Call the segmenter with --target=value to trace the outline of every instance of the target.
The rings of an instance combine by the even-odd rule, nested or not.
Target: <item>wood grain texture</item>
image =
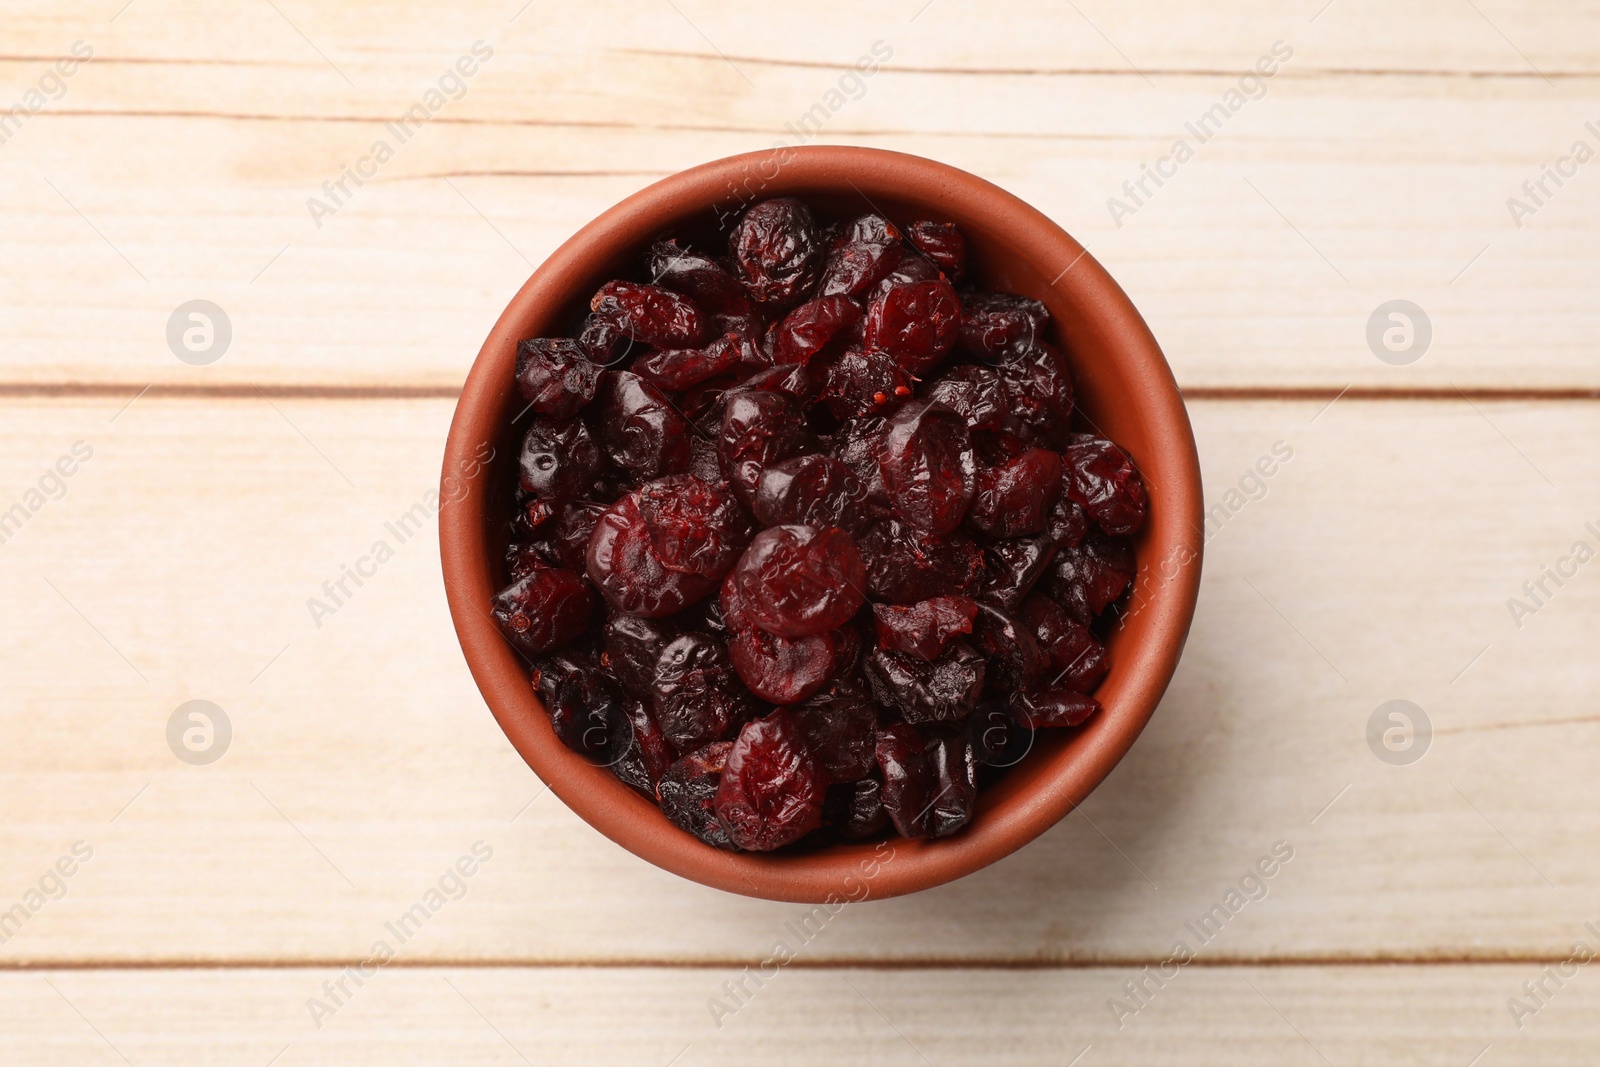
[[[1582,969],[1518,1030],[1504,1004],[1524,982],[1541,978],[1537,966],[1184,968],[1119,1030],[1106,1006],[1137,973],[1123,970],[893,972],[783,969],[717,1027],[707,1006],[738,973],[713,969],[381,969],[359,989],[347,980],[348,997],[336,1013],[314,1026],[306,1004],[340,975],[332,970],[104,972],[0,975],[0,1053],[12,1062],[68,1065],[133,1064],[272,1063],[286,1067],[363,1062],[391,1064],[767,1064],[1009,1065],[1142,1065],[1392,1065],[1484,1063],[1562,1067],[1592,1063],[1594,1013],[1600,1006],[1595,977]]]
[[[111,23],[98,8],[11,17],[0,75],[18,100],[77,39],[92,43],[96,57],[1,147],[0,324],[9,340],[3,383],[238,384],[454,387],[491,323],[528,272],[583,222],[651,180],[706,159],[769,145],[816,105],[878,40],[894,53],[811,137],[935,156],[1000,183],[1052,215],[1101,257],[1149,319],[1185,387],[1600,388],[1593,249],[1600,208],[1587,167],[1517,225],[1506,202],[1581,139],[1600,149],[1600,74],[1594,5],[1428,3],[1401,10],[1349,0],[1293,12],[1267,5],[1019,5],[982,26],[944,0],[754,13],[714,4],[454,7],[250,5],[227,11],[139,0]],[[480,39],[495,56],[333,216],[313,221],[307,205]],[[193,369],[172,358],[162,334],[172,308],[199,295],[220,303],[234,320],[236,342],[219,364]],[[1433,347],[1416,365],[1389,367],[1368,350],[1366,324],[1376,306],[1395,297],[1417,301],[1433,320]],[[1205,145],[1185,130],[1281,39],[1295,53]],[[1107,204],[1185,136],[1198,153],[1131,215],[1114,220]]]
[[[201,401],[144,397],[119,413],[116,401],[6,401],[0,483],[14,500],[79,439],[95,454],[0,550],[4,603],[22,606],[0,651],[0,717],[7,741],[0,763],[0,909],[11,906],[75,840],[96,849],[61,899],[41,909],[0,951],[9,965],[105,961],[330,961],[355,959],[480,839],[495,851],[460,902],[447,905],[405,951],[411,961],[750,961],[807,909],[734,898],[677,880],[612,846],[544,792],[498,731],[468,677],[444,609],[433,528],[402,542],[388,526],[421,504],[435,481],[449,401]],[[1559,955],[1594,914],[1596,798],[1587,762],[1595,728],[1590,647],[1600,594],[1584,568],[1518,629],[1506,602],[1591,532],[1600,466],[1586,448],[1600,421],[1596,403],[1366,403],[1194,403],[1208,499],[1226,510],[1214,514],[1199,615],[1174,684],[1144,738],[1079,813],[997,866],[934,892],[847,909],[806,952],[812,960],[1141,962],[1159,958],[1281,839],[1296,855],[1206,950],[1214,960],[1513,959]],[[234,723],[232,750],[211,768],[179,764],[164,740],[168,716],[188,699],[215,700]],[[1419,703],[1438,731],[1424,760],[1406,768],[1380,763],[1364,740],[1369,715],[1395,697]],[[319,628],[306,602],[382,539],[395,554]],[[1293,455],[1260,483],[1250,474],[1275,445]]]

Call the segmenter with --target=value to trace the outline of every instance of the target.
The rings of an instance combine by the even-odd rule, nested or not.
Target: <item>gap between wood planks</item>
[[[1542,966],[1559,964],[1570,958],[1570,951],[1547,954],[1454,954],[1395,956],[1374,953],[1223,958],[1196,957],[1186,967],[1205,969],[1390,966]],[[1078,960],[926,958],[888,959],[857,958],[793,959],[785,967],[806,970],[943,971],[976,970],[1003,971],[1062,971],[1139,969],[1163,963],[1163,955],[1151,956],[1115,956]],[[363,957],[331,957],[145,960],[49,959],[0,961],[0,972],[55,971],[279,970],[292,969],[340,969],[361,964]],[[682,960],[666,958],[564,959],[546,960],[508,957],[394,960],[384,966],[389,969],[567,969],[712,971],[737,970],[759,961],[759,957]]]
[[[0,383],[0,398],[128,398],[136,394],[152,397],[206,399],[272,398],[348,400],[454,399],[461,395],[461,386],[439,385],[392,386],[225,383],[211,385],[108,383]],[[1600,400],[1600,387],[1459,387],[1450,386],[1398,387],[1351,386],[1340,389],[1329,386],[1197,386],[1180,390],[1186,400],[1209,401],[1329,401],[1338,398],[1366,401],[1565,401]]]

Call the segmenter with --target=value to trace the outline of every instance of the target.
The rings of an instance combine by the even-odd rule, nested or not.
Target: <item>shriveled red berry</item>
[[[1002,429],[1010,415],[1010,406],[999,373],[993,368],[969,364],[952,368],[930,385],[925,394],[927,400],[951,409],[963,418],[971,431]]]
[[[738,675],[750,692],[760,699],[776,704],[792,704],[805,699],[823,687],[838,669],[840,652],[849,645],[837,630],[805,637],[791,638],[780,637],[755,627],[733,631],[728,640],[729,657]]]
[[[968,516],[969,522],[995,538],[1011,538],[1038,533],[1045,529],[1052,508],[1062,492],[1062,463],[1059,455],[1046,449],[1032,448],[997,466],[980,466],[977,471],[975,490]]]
[[[906,838],[926,836],[930,809],[935,795],[936,779],[929,763],[922,738],[907,722],[884,726],[878,733],[875,744],[875,759],[883,779],[882,801],[898,832]]]
[[[954,345],[960,333],[960,303],[950,282],[940,279],[896,285],[875,298],[869,306],[864,324],[863,339],[867,349],[887,352],[910,374],[921,376],[937,366]]]
[[[735,847],[716,817],[714,803],[728,753],[733,747],[733,742],[714,742],[686,755],[671,765],[656,784],[662,811],[673,824],[713,847],[731,850]]]
[[[936,786],[927,821],[929,836],[935,839],[950,836],[968,824],[975,808],[977,791],[976,774],[977,761],[972,746],[963,732],[931,737],[926,743],[926,753]]]
[[[603,627],[602,636],[608,668],[624,689],[635,697],[646,698],[652,693],[656,675],[656,666],[662,649],[679,634],[679,628],[673,621],[666,619],[650,619],[614,612]]]
[[[828,248],[817,291],[822,295],[844,295],[860,298],[900,263],[903,253],[898,230],[888,221],[876,216],[865,217],[846,229]]]
[[[657,284],[687,296],[700,308],[716,314],[738,313],[748,310],[748,303],[738,283],[722,264],[711,258],[686,247],[678,239],[671,238],[655,242],[649,251],[648,266],[651,275]]]
[[[923,401],[909,401],[891,416],[878,446],[878,460],[887,497],[896,515],[915,529],[937,536],[950,533],[959,525],[969,506],[974,488],[975,462],[966,425],[960,416],[946,408]]]
[[[1049,657],[1039,644],[1033,630],[1009,612],[989,604],[981,604],[975,622],[975,635],[979,649],[988,657],[989,679],[1007,690],[1031,685],[1042,678],[1050,663]]]
[[[729,481],[745,500],[752,498],[764,469],[801,451],[806,443],[805,425],[793,402],[783,394],[775,391],[741,389],[727,396],[718,438],[718,447],[724,473]]]
[[[1036,593],[1029,596],[1022,604],[1021,621],[1032,629],[1049,660],[1047,679],[1053,684],[1060,684],[1076,692],[1092,693],[1109,671],[1109,661],[1105,646],[1098,641],[1087,627],[1073,618],[1062,606],[1042,594]]]
[[[941,655],[946,645],[957,635],[971,633],[979,605],[967,596],[939,596],[906,607],[880,603],[872,605],[878,641],[882,647],[924,660],[932,660]]]
[[[867,590],[873,599],[898,604],[908,604],[944,595],[972,595],[978,593],[984,574],[984,554],[971,539],[959,533],[942,538],[931,538],[894,518],[874,524],[858,544],[867,575]]]
[[[852,539],[842,529],[787,525],[766,528],[753,539],[733,571],[733,583],[753,625],[778,636],[794,638],[815,635],[839,627],[857,613],[865,599],[865,574],[861,558]]]
[[[890,819],[883,803],[883,783],[873,778],[864,778],[854,782],[836,784],[829,789],[824,802],[824,821],[846,840],[861,840],[877,834],[889,825]]]
[[[787,711],[781,709],[766,717],[746,724],[728,754],[714,805],[717,816],[734,845],[748,850],[769,851],[797,840],[820,825],[826,784],[819,768],[807,749],[802,734]]]
[[[524,437],[519,458],[520,482],[522,488],[549,502],[559,502],[585,495],[592,486],[601,464],[600,449],[582,420],[574,418],[563,421],[540,415],[534,417]]]
[[[906,237],[915,249],[929,260],[953,281],[959,281],[965,274],[967,248],[965,239],[953,223],[942,223],[929,220],[919,220],[911,223],[906,230]]]
[[[540,660],[534,672],[533,688],[551,722],[553,731],[565,746],[595,763],[608,764],[618,750],[616,739],[626,728],[623,700],[612,680],[595,660],[590,650],[580,646],[570,646]]]
[[[738,558],[748,540],[746,521],[731,491],[686,473],[650,481],[638,489],[638,508],[658,558],[668,570],[719,580]]]
[[[965,641],[953,640],[939,657],[930,661],[881,648],[874,649],[864,660],[863,670],[875,698],[883,705],[896,708],[909,723],[949,722],[964,718],[976,707],[985,682],[987,662]]]
[[[1042,440],[1051,444],[1060,444],[1067,438],[1074,409],[1074,391],[1069,369],[1062,355],[1050,345],[1040,342],[1021,350],[999,369],[1010,414],[1008,424],[1022,436]]]
[[[887,352],[850,348],[827,366],[819,399],[837,419],[887,414],[894,403],[910,395],[912,378]]]
[[[743,366],[745,340],[735,333],[726,333],[702,348],[656,348],[633,362],[631,370],[663,389],[677,391],[688,389],[718,376],[731,373]]]
[[[867,518],[865,503],[866,489],[851,469],[828,456],[814,453],[790,458],[762,470],[750,508],[764,526],[799,524],[820,527],[838,526],[847,530],[858,529],[863,519]]]
[[[562,565],[581,574],[586,570],[587,549],[599,517],[606,509],[606,504],[589,501],[570,501],[561,505],[551,535]]]
[[[623,371],[610,371],[602,382],[597,410],[593,420],[599,442],[611,461],[639,480],[648,480],[684,470],[690,458],[689,427],[685,419],[658,389],[638,375]]]
[[[853,683],[839,681],[790,709],[808,747],[828,780],[835,783],[849,782],[866,777],[873,768],[877,710],[866,694]]]
[[[602,286],[591,299],[590,310],[614,323],[635,340],[651,346],[676,348],[701,346],[710,339],[712,326],[710,318],[683,295],[660,286],[621,281],[611,281]]]
[[[508,641],[527,656],[537,656],[576,638],[587,628],[593,601],[590,590],[579,575],[563,568],[536,567],[494,596],[491,605],[491,615]]]
[[[536,412],[558,420],[569,419],[592,400],[598,387],[602,367],[591,360],[589,353],[578,340],[562,338],[534,338],[519,342],[516,360],[516,380],[519,392]]]
[[[1130,456],[1115,444],[1105,439],[1095,438],[1071,444],[1063,453],[1066,492],[1107,533],[1114,535],[1130,535],[1142,527],[1148,504],[1148,498],[1143,481]]]
[[[589,578],[615,610],[644,617],[655,618],[671,615],[710,594],[717,586],[716,580],[699,575],[670,571],[663,564],[653,545],[638,507],[637,494],[629,494],[607,509],[598,520],[587,551],[586,570]]]
[[[592,314],[586,317],[579,332],[578,341],[592,362],[601,367],[614,366],[643,349],[642,343],[636,341],[612,320],[600,315]]]
[[[1089,624],[1124,593],[1134,575],[1133,553],[1124,542],[1091,535],[1075,548],[1063,549],[1057,554],[1045,580],[1046,591],[1080,623]]]
[[[614,754],[609,764],[614,774],[625,783],[655,801],[657,784],[674,759],[673,750],[645,704],[637,700],[624,701],[621,727],[613,741]]]
[[[756,705],[737,677],[722,641],[705,633],[685,633],[665,644],[658,658],[651,697],[656,719],[667,739],[680,751],[688,751],[720,738],[756,712]]]
[[[1023,725],[1032,728],[1078,726],[1099,710],[1100,705],[1094,698],[1057,686],[1036,691],[1018,690],[1008,696],[1009,706]]]
[[[772,328],[772,358],[775,363],[806,363],[858,322],[862,313],[854,301],[844,296],[824,296],[798,305]]]
[[[1071,499],[1063,487],[1063,492],[1052,507],[1046,527],[1045,533],[1059,548],[1076,547],[1089,531],[1090,521],[1084,509]]]
[[[758,202],[745,211],[731,234],[730,247],[737,276],[750,296],[759,303],[785,305],[811,289],[815,283],[821,266],[822,254],[820,235],[810,210],[804,203],[792,198],[780,198]]]
[[[924,257],[908,251],[901,256],[892,269],[882,276],[869,291],[866,298],[870,301],[879,298],[895,287],[922,282],[938,281],[942,279],[941,271]]]
[[[965,296],[962,312],[960,337],[962,348],[992,364],[1008,363],[1034,344],[1045,340],[1050,316],[1043,304],[1035,300],[1008,293],[976,293]]]
[[[983,550],[984,573],[981,591],[981,598],[1011,612],[1018,610],[1023,600],[1047,572],[1056,555],[1056,544],[1046,536],[988,542]]]

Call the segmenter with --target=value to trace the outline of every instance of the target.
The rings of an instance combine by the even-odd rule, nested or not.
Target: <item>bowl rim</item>
[[[529,277],[502,312],[475,359],[458,399],[444,451],[439,510],[440,553],[447,601],[464,656],[481,694],[511,743],[540,779],[578,815],[619,845],[665,870],[724,891],[773,900],[820,903],[892,897],[949,882],[995,862],[1033,840],[1071,812],[1112,771],[1145,726],[1175,672],[1197,602],[1205,533],[1198,453],[1180,390],[1154,336],[1127,295],[1085,248],[1037,209],[982,178],[934,160],[880,149],[819,145],[768,149],[714,160],[659,180],[609,208],[562,244]],[[530,686],[526,667],[487,615],[498,563],[489,554],[489,479],[499,457],[484,451],[506,433],[516,347],[531,320],[554,324],[577,297],[595,288],[601,264],[631,253],[687,217],[685,207],[726,217],[741,204],[775,195],[843,195],[846,183],[870,203],[863,186],[895,199],[906,198],[950,217],[977,217],[1025,263],[1061,265],[1053,281],[1111,342],[1119,371],[1134,382],[1152,443],[1141,458],[1153,505],[1141,539],[1135,588],[1140,642],[1120,651],[1099,691],[1105,709],[1051,758],[1057,766],[1027,795],[1008,794],[997,810],[984,809],[962,833],[945,839],[832,845],[794,854],[729,853],[710,847],[671,825],[654,805],[559,743]],[[1148,477],[1159,466],[1159,484]]]

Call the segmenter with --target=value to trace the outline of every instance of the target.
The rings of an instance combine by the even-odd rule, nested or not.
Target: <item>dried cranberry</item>
[[[887,428],[887,420],[868,417],[848,419],[839,426],[829,445],[829,454],[853,472],[866,490],[866,500],[873,518],[887,517],[889,513],[888,500],[878,459],[882,439]]]
[[[992,700],[981,704],[968,719],[968,736],[976,761],[981,765],[997,767],[1011,767],[1021,761],[1031,749],[1034,738],[1034,729],[1023,725],[1004,701]]]
[[[527,656],[537,656],[576,638],[587,628],[593,601],[590,590],[579,575],[563,568],[537,567],[495,595],[491,605],[491,614],[506,639]]]
[[[583,421],[576,418],[560,421],[544,416],[535,416],[523,440],[519,459],[520,487],[546,501],[559,502],[586,494],[593,484],[601,463],[600,450]]]
[[[600,393],[600,401],[594,421],[601,446],[612,461],[639,481],[685,470],[690,457],[688,423],[659,390],[639,376],[629,372],[607,371]]]
[[[676,238],[658,241],[651,247],[648,259],[648,269],[657,284],[687,296],[700,308],[717,314],[738,313],[747,310],[748,304],[738,283],[720,263],[709,257],[686,248]]]
[[[963,828],[972,816],[976,800],[976,759],[972,746],[963,734],[930,738],[926,744],[926,754],[935,783],[935,794],[930,806],[927,822],[930,837],[935,839],[948,836]]]
[[[972,524],[993,537],[1011,538],[1037,533],[1045,529],[1051,510],[1062,490],[1062,461],[1056,453],[1035,447],[998,466],[978,468],[973,498],[968,517]]]
[[[1081,543],[1089,529],[1090,521],[1087,514],[1080,505],[1071,500],[1064,490],[1052,507],[1045,532],[1053,543],[1062,548],[1074,547]]]
[[[652,691],[661,650],[678,635],[678,627],[673,621],[662,619],[649,619],[615,612],[607,621],[602,632],[605,652],[605,664],[626,691],[641,698],[648,697]]]
[[[878,641],[882,647],[926,660],[932,660],[940,655],[949,641],[957,635],[970,633],[979,607],[972,599],[962,596],[940,596],[907,606],[874,603],[873,611]]]
[[[943,279],[898,284],[877,296],[869,306],[864,323],[863,340],[868,349],[888,352],[909,373],[920,376],[932,370],[953,347],[960,333],[960,303],[951,284]]]
[[[952,280],[959,281],[965,273],[966,257],[966,241],[954,224],[923,220],[911,222],[906,231],[906,236],[912,246]]]
[[[846,296],[825,296],[799,305],[772,329],[772,358],[775,363],[805,363],[824,349],[831,341],[854,325],[861,317],[860,308]]]
[[[746,522],[731,491],[688,474],[668,476],[645,484],[638,491],[638,508],[658,558],[668,570],[720,580],[738,558],[748,539]]]
[[[1066,439],[1074,409],[1074,392],[1069,370],[1061,354],[1050,345],[1040,342],[1022,350],[999,370],[1011,416],[1009,423],[1021,435],[1040,439],[1048,443],[1059,444]]]
[[[1042,303],[1010,293],[968,293],[964,299],[961,320],[960,340],[964,349],[993,364],[1008,363],[1036,343],[1044,341],[1050,316]]]
[[[776,704],[791,704],[804,699],[821,689],[835,673],[839,664],[839,654],[846,643],[837,630],[805,637],[783,638],[752,627],[736,631],[728,638],[728,651],[733,666],[746,687],[758,698]]]
[[[763,469],[750,508],[764,526],[799,524],[820,527],[857,528],[864,511],[865,488],[851,469],[826,455],[808,454],[789,459]]]
[[[1032,728],[1078,726],[1092,716],[1100,706],[1094,698],[1058,686],[1037,691],[1018,690],[1010,694],[1008,701],[1010,707],[1023,725]]]
[[[656,717],[667,739],[680,751],[687,751],[718,739],[756,712],[756,705],[737,677],[723,643],[704,633],[686,633],[666,643],[658,657],[651,696]]]
[[[766,717],[746,724],[728,754],[714,805],[717,816],[734,844],[748,850],[769,851],[797,840],[820,825],[825,786],[821,771],[805,746],[803,737],[788,712],[781,709]]]
[[[989,604],[981,604],[975,622],[975,635],[980,649],[989,659],[989,678],[1008,690],[1033,684],[1049,666],[1050,660],[1040,645],[1032,629],[1008,612]]]
[[[565,338],[535,338],[519,342],[516,359],[516,381],[520,393],[535,411],[559,420],[570,418],[593,399],[598,386],[602,368],[591,360],[588,352],[579,341]]]
[[[1009,415],[1010,407],[999,373],[992,368],[973,365],[963,365],[952,368],[928,388],[925,397],[929,402],[939,404],[956,412],[965,420],[970,431],[997,430],[1004,426]]]
[[[959,533],[942,538],[930,538],[892,518],[876,524],[863,536],[858,545],[867,574],[867,590],[874,599],[899,604],[907,604],[944,595],[973,595],[979,591],[984,572],[983,553],[971,539]]]
[[[1099,438],[1072,443],[1063,453],[1066,492],[1105,532],[1115,535],[1128,535],[1138,530],[1144,521],[1148,500],[1143,480],[1129,455],[1112,442]]]
[[[635,340],[651,346],[681,348],[699,347],[710,339],[712,325],[709,317],[681,294],[657,285],[645,285],[623,281],[611,281],[602,286],[591,299],[590,310],[614,323]]]
[[[911,395],[913,379],[888,353],[850,348],[827,366],[825,379],[819,399],[836,419],[845,419],[886,413]]]
[[[851,538],[842,529],[789,525],[768,527],[755,537],[731,574],[744,610],[754,625],[778,636],[794,638],[819,634],[843,625],[859,610],[865,598],[865,575],[861,558]]]
[[[927,258],[913,254],[906,254],[901,256],[892,269],[882,276],[869,291],[867,299],[872,300],[880,297],[895,287],[922,282],[943,280],[941,273]]]
[[[1087,537],[1081,545],[1060,551],[1048,572],[1046,588],[1051,597],[1061,604],[1073,618],[1086,625],[1090,623],[1123,594],[1134,576],[1132,555],[1125,544],[1098,537]]]
[[[1008,611],[1017,611],[1023,600],[1047,572],[1056,554],[1055,543],[1046,536],[989,542],[984,549],[984,575],[981,594],[983,599]]]
[[[587,548],[600,515],[606,510],[606,505],[596,502],[578,501],[562,504],[551,535],[562,566],[577,572],[584,572],[586,568]]]
[[[534,675],[533,687],[549,718],[554,732],[566,747],[596,763],[610,763],[617,748],[614,742],[625,726],[623,702],[613,682],[601,670],[586,650],[574,648],[561,651],[540,661]]]
[[[736,370],[743,365],[745,342],[737,333],[726,333],[703,348],[673,348],[653,350],[632,363],[632,371],[652,382],[660,389],[680,391]]]
[[[845,239],[829,247],[817,291],[824,296],[842,295],[861,298],[899,264],[903,253],[898,240],[857,240]]]
[[[922,739],[913,727],[904,722],[884,726],[878,733],[875,744],[875,759],[883,778],[882,802],[899,833],[908,839],[924,836],[928,829],[928,817],[935,793],[936,779],[927,757]]]
[[[915,529],[936,536],[950,533],[960,524],[971,500],[974,486],[975,462],[965,421],[949,409],[920,400],[904,404],[890,419],[878,448],[878,461],[888,499],[896,515]]]
[[[1049,681],[1082,693],[1092,693],[1109,671],[1109,660],[1106,648],[1093,635],[1087,627],[1076,620],[1060,605],[1042,594],[1032,594],[1022,605],[1021,620],[1033,629],[1040,646],[1049,658]]]
[[[735,847],[715,815],[714,803],[728,753],[733,747],[733,742],[715,742],[686,755],[670,766],[657,783],[657,791],[663,813],[675,825],[714,847],[731,850]]]
[[[710,594],[716,587],[716,581],[699,575],[670,571],[663,564],[652,543],[639,509],[636,494],[629,494],[607,509],[599,518],[589,544],[586,566],[588,576],[615,610],[630,614],[653,618],[670,615]]]
[[[730,239],[730,249],[739,279],[751,297],[761,303],[785,305],[812,288],[817,278],[822,259],[820,236],[810,211],[803,203],[790,197],[757,202],[746,210],[735,227]]]
[[[618,737],[612,738],[613,753],[610,763],[611,770],[620,780],[652,799],[656,799],[657,783],[674,760],[672,748],[646,706],[638,700],[624,702]]]
[[[561,560],[552,543],[545,539],[524,543],[514,543],[508,546],[505,558],[507,571],[511,579],[515,581],[525,577],[536,570],[561,564]]]
[[[963,718],[976,706],[985,682],[986,664],[982,656],[964,641],[956,640],[950,643],[942,655],[930,661],[879,648],[868,654],[863,665],[865,675],[876,699],[883,705],[896,708],[908,723],[953,721]]]
[[[838,682],[790,709],[808,748],[830,782],[843,783],[866,777],[873,765],[877,712],[867,695],[851,683]]]
[[[865,778],[851,783],[842,783],[830,787],[825,799],[823,820],[847,840],[859,840],[873,836],[889,825],[889,815],[883,804],[883,784],[876,779]]]
[[[613,366],[631,356],[642,346],[614,322],[603,316],[590,314],[585,319],[577,339],[593,364],[603,367]]]
[[[806,442],[805,425],[791,400],[775,391],[740,389],[726,399],[718,440],[719,452],[727,479],[746,501],[753,497],[763,469],[801,451]]]

